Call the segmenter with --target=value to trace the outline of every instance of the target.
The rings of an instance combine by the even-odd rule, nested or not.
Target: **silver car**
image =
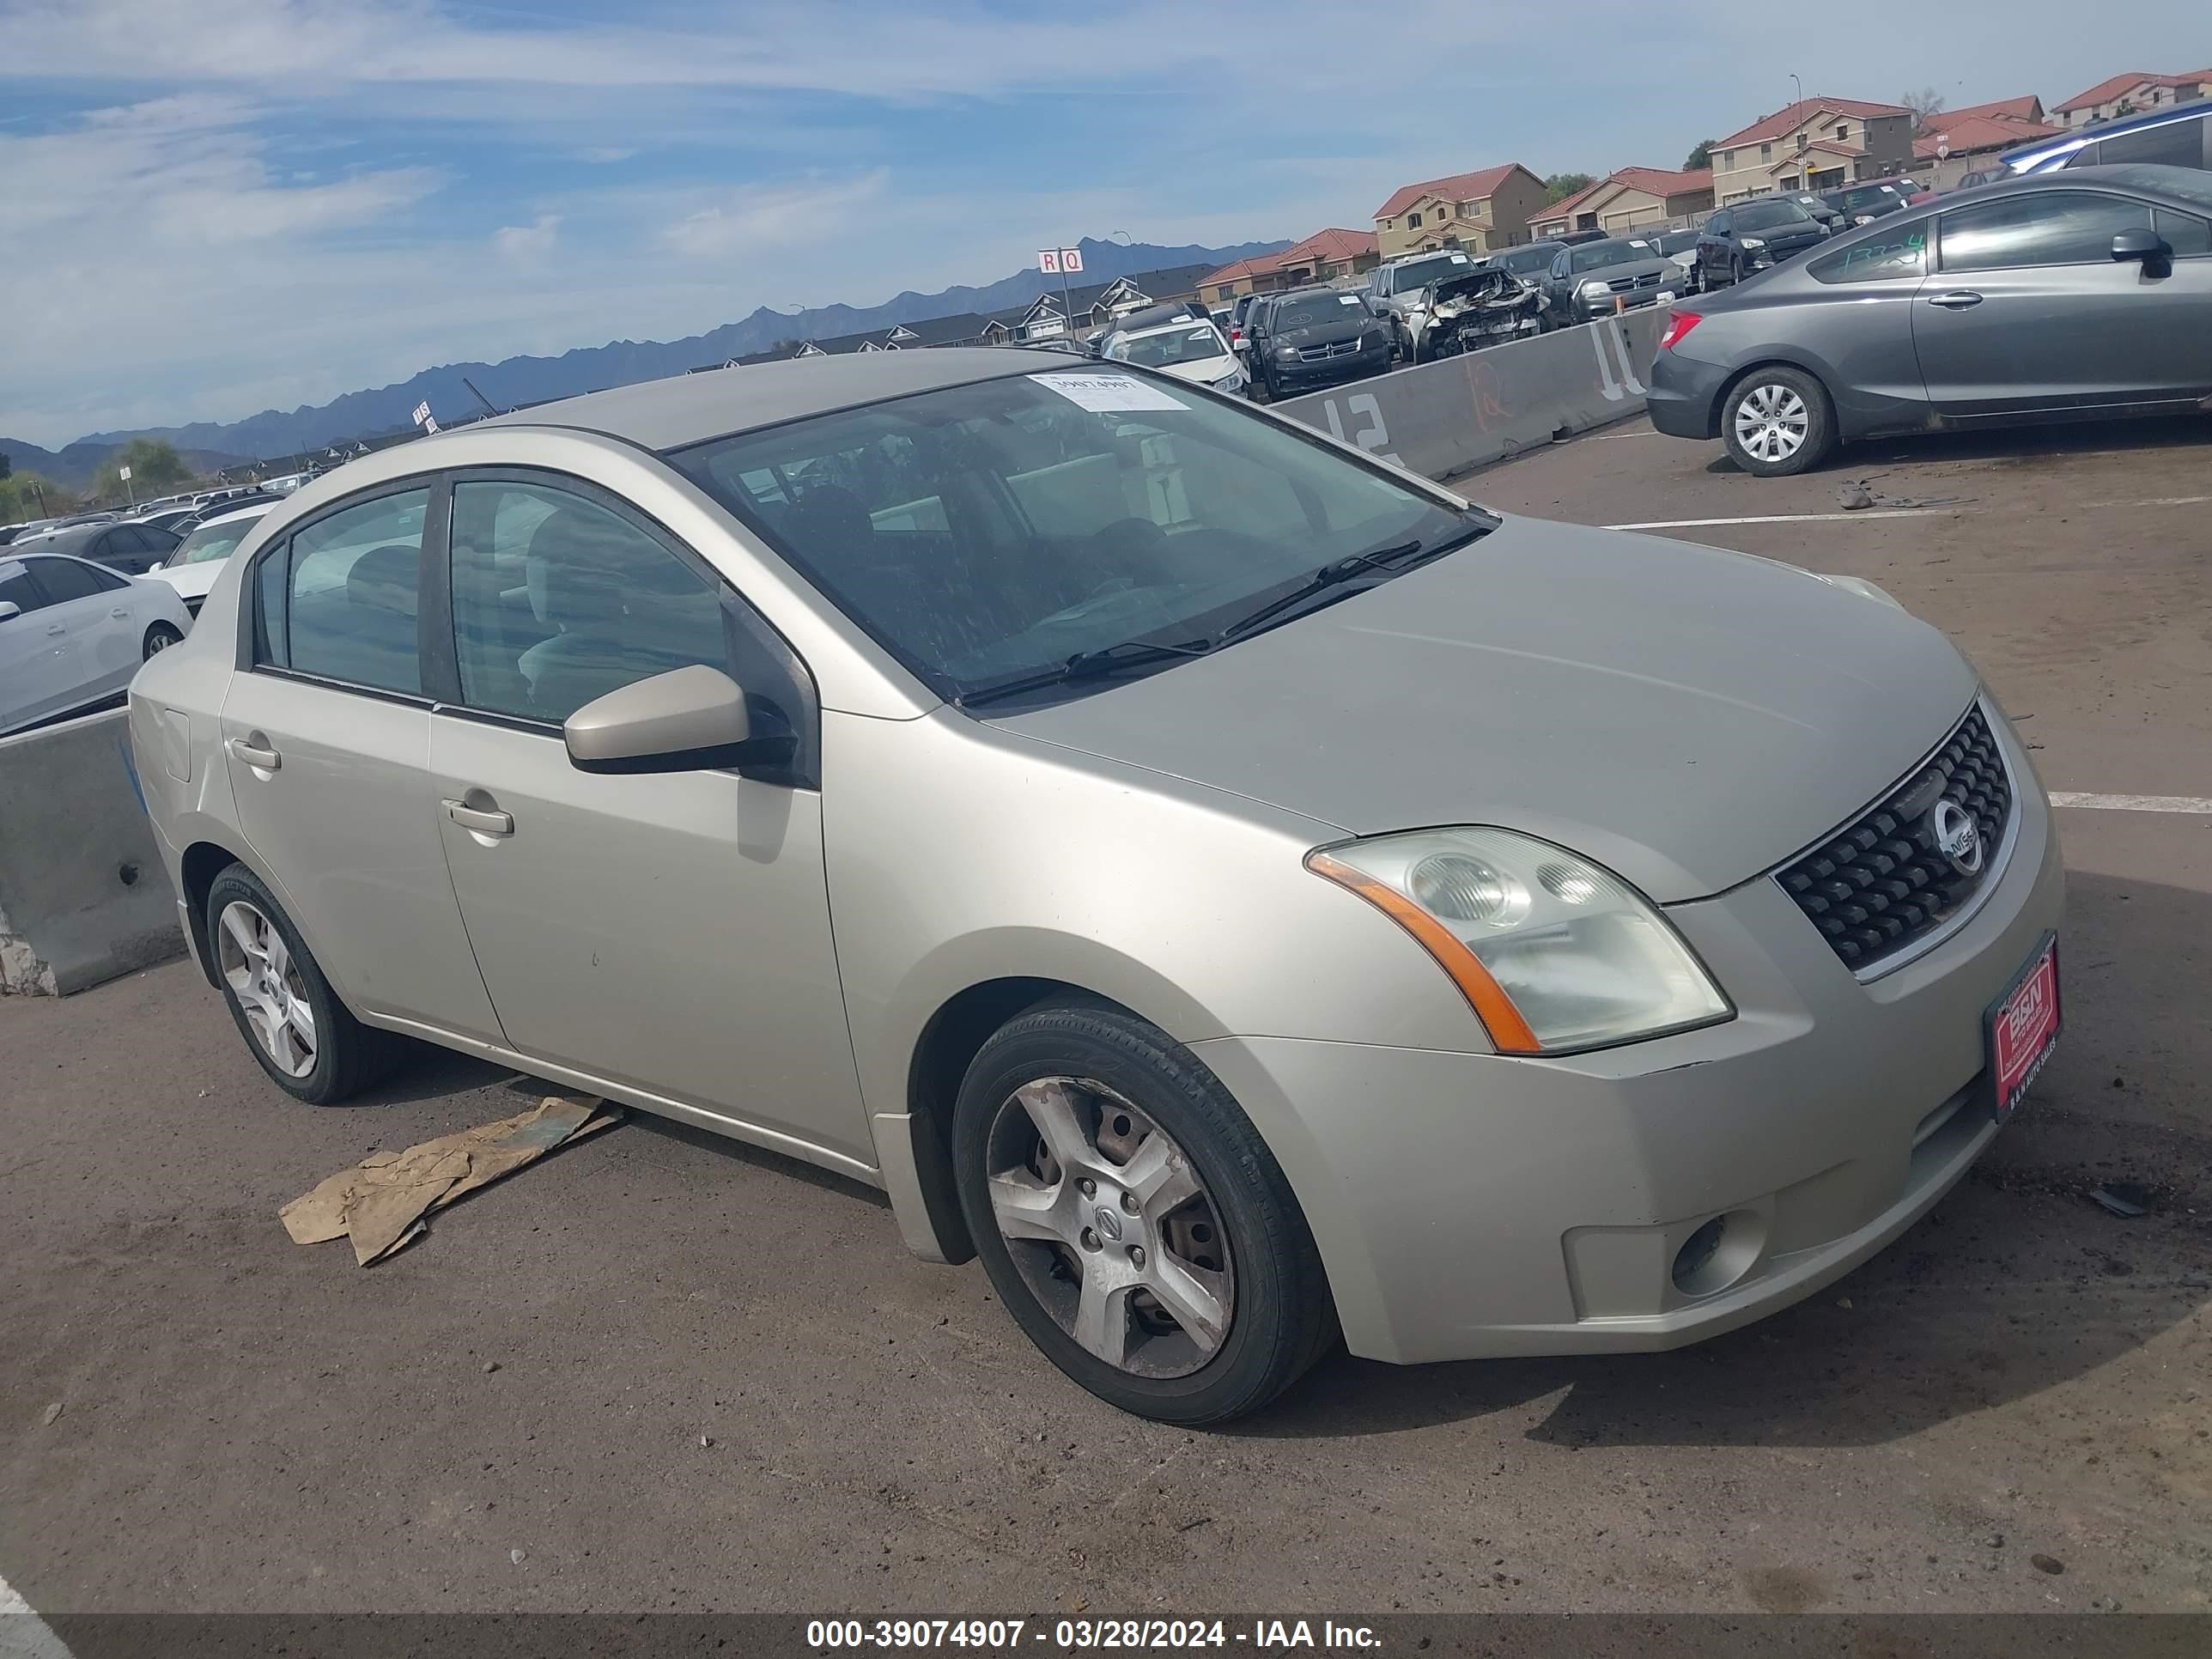
[[[195,953],[269,1075],[310,1103],[360,1091],[415,1036],[763,1146],[885,1189],[906,1245],[943,1262],[978,1255],[1012,1318],[1070,1377],[1132,1413],[1199,1425],[1261,1407],[1334,1342],[1389,1362],[1664,1348],[1741,1326],[1844,1274],[1923,1216],[1997,1133],[2057,1036],[2061,861],[2047,801],[2005,716],[1949,641],[1869,586],[1740,555],[1501,515],[1287,421],[1151,371],[1016,350],[945,349],[773,364],[607,392],[387,449],[307,486],[263,520],[222,570],[192,635],[141,672],[131,698],[140,776]]]

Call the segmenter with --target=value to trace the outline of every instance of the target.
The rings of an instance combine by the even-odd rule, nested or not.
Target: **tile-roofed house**
[[[2002,153],[2019,144],[2059,135],[2064,130],[2043,120],[2040,101],[2031,96],[1940,112],[1925,118],[1914,147],[1915,179],[1933,189],[1948,189],[1966,173],[1986,170]]]
[[[1828,189],[1859,179],[1887,176],[1902,171],[1911,163],[1914,116],[1905,106],[1822,95],[1799,100],[1711,144],[1716,201],[1722,204],[1778,190]]]
[[[1198,283],[1200,296],[1209,303],[1219,303],[1249,293],[1271,291],[1312,282],[1329,282],[1370,270],[1380,261],[1377,239],[1374,233],[1334,228],[1319,232],[1276,253],[1249,257],[1206,273]]]
[[[1527,240],[1529,216],[1543,208],[1545,190],[1541,179],[1522,163],[1512,162],[1405,185],[1395,191],[1373,215],[1381,258],[1388,259],[1449,243],[1477,252],[1488,252]]]
[[[1597,228],[1619,234],[1638,227],[1689,219],[1713,207],[1713,174],[1708,168],[1686,171],[1632,167],[1620,169],[1531,216],[1531,233],[1539,239],[1577,229]]]
[[[2113,76],[2054,106],[2051,112],[2065,127],[2078,127],[2123,115],[2212,97],[2212,67],[2173,74],[2160,74],[2131,71]]]

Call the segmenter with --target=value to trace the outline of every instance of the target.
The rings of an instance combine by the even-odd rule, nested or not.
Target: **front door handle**
[[[65,624],[54,623],[49,625],[46,631],[49,636],[64,636],[68,631]]]
[[[507,836],[514,834],[514,823],[511,815],[504,811],[471,807],[459,800],[447,799],[443,804],[447,816],[459,826],[475,832],[493,836]]]
[[[128,620],[131,612],[126,608],[115,608],[111,610],[110,615],[112,618],[121,620]]]
[[[228,746],[232,756],[243,763],[260,770],[274,772],[281,768],[281,754],[274,749],[256,744],[242,738],[234,738],[228,740]]]
[[[1952,310],[1964,310],[1982,303],[1984,297],[1982,294],[1970,290],[1954,290],[1930,297],[1928,302],[1934,306]]]

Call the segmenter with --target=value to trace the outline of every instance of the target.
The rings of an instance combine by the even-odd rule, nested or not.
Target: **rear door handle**
[[[68,631],[66,624],[54,623],[49,625],[46,630],[48,636],[64,636]]]
[[[110,615],[113,619],[128,620],[131,612],[126,608],[115,608],[111,610]]]
[[[242,763],[258,769],[272,772],[281,768],[281,754],[274,749],[258,746],[240,738],[234,738],[228,740],[228,746],[232,756]]]
[[[1952,310],[1964,310],[1982,303],[1984,297],[1982,294],[1970,290],[1954,290],[1930,297],[1928,302],[1934,306]]]
[[[477,833],[495,836],[505,836],[513,835],[514,827],[513,817],[505,811],[479,809],[469,806],[458,800],[447,799],[443,804],[447,817],[459,826]]]

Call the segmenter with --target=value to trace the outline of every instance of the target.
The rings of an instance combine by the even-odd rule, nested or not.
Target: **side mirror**
[[[2172,250],[2170,245],[2150,229],[2137,228],[2121,231],[2112,237],[2110,257],[2116,262],[2164,263],[2172,258]]]
[[[754,740],[744,692],[728,675],[715,668],[695,665],[670,671],[611,691],[575,710],[563,725],[564,743],[573,765],[583,771],[604,774],[655,774],[732,768],[769,758],[767,750],[787,748],[787,739]]]
[[[0,623],[4,623],[15,617],[21,614],[20,606],[12,602],[0,601]]]

